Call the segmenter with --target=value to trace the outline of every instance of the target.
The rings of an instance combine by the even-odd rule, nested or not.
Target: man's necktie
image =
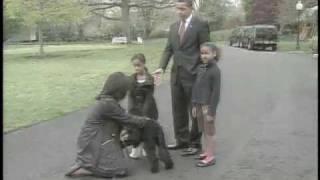
[[[178,33],[179,33],[180,41],[181,43],[183,38],[183,37],[185,33],[185,29],[186,31],[185,26],[185,21],[181,21],[181,23]]]

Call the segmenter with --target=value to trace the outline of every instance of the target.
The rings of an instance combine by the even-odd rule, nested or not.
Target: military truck
[[[277,34],[277,27],[273,25],[254,25],[245,29],[243,37],[241,39],[241,46],[250,50],[257,49],[265,49],[269,47],[271,47],[272,52],[277,50],[278,35]]]
[[[240,26],[236,28],[231,32],[231,34],[229,38],[229,44],[230,46],[241,47],[241,41],[243,37],[244,33],[244,30],[250,27],[251,26]]]

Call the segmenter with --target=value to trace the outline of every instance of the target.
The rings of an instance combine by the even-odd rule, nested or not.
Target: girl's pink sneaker
[[[197,157],[194,159],[198,160],[202,160],[206,158],[207,156],[207,154],[206,153],[202,153]]]
[[[204,159],[200,161],[195,165],[198,167],[206,167],[214,165],[216,162],[216,161],[215,157],[211,156],[212,157],[207,157]]]

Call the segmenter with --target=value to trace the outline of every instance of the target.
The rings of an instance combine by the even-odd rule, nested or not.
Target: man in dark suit
[[[192,14],[193,8],[192,0],[177,0],[176,5],[176,11],[180,20],[170,26],[170,30],[168,40],[162,56],[159,68],[154,72],[155,78],[159,80],[162,73],[164,73],[171,58],[173,55],[173,65],[171,71],[171,86],[172,106],[176,143],[172,145],[168,145],[168,149],[178,149],[187,148],[182,155],[184,156],[197,154],[201,146],[200,140],[201,138],[201,133],[199,133],[196,119],[192,119],[192,126],[190,131],[189,128],[189,119],[191,112],[190,101],[192,92],[192,86],[195,80],[195,68],[200,62],[200,45],[205,42],[210,40],[210,33],[208,23],[199,19]]]

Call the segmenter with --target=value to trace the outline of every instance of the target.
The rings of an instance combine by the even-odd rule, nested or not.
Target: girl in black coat
[[[205,43],[200,46],[201,56],[201,64],[197,68],[197,75],[195,83],[193,84],[192,97],[192,116],[197,118],[198,123],[199,131],[203,132],[204,143],[203,144],[203,152],[199,158],[200,160],[197,164],[198,167],[204,167],[209,166],[215,164],[215,151],[214,153],[215,145],[215,123],[216,111],[217,107],[220,97],[220,82],[221,80],[219,67],[217,66],[217,62],[220,56],[220,52],[218,48],[214,45],[209,43]]]
[[[128,109],[130,114],[149,117],[150,118],[156,120],[158,119],[158,111],[154,96],[153,97],[154,91],[154,80],[152,75],[150,74],[145,66],[146,61],[145,56],[141,53],[139,53],[134,55],[131,59],[132,64],[135,70],[131,77],[131,86],[129,91],[128,102]],[[139,158],[144,152],[140,144],[138,147],[134,147],[129,155],[132,158]]]

